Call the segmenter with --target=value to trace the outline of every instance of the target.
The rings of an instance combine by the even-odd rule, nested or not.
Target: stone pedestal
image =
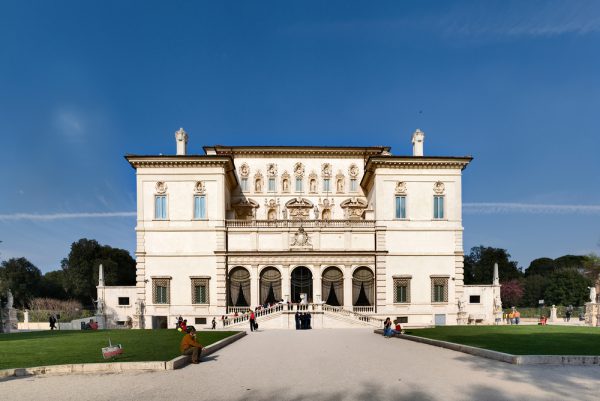
[[[552,305],[550,315],[550,319],[549,317],[550,322],[554,322],[558,320],[557,317],[557,309],[555,305]]]
[[[457,324],[460,325],[464,325],[468,324],[468,313],[465,311],[459,311],[457,314]]]
[[[585,304],[585,317],[586,325],[595,327],[596,325],[597,327],[599,322],[600,304],[593,302],[589,302]]]
[[[11,307],[12,308],[0,308],[0,332],[8,333],[12,332],[17,331],[18,327],[17,310]]]

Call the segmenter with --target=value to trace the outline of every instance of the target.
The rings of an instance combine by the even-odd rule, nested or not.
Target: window
[[[434,219],[444,219],[444,196],[434,196]]]
[[[274,192],[276,191],[275,184],[275,178],[269,178],[268,183],[268,191],[270,192]]]
[[[302,178],[298,178],[300,177],[296,178],[295,189],[296,192],[301,192],[303,191]]]
[[[130,303],[129,297],[118,297],[118,305],[129,305]]]
[[[241,181],[241,190],[244,191],[248,191],[248,178],[242,178]]]
[[[357,190],[357,180],[353,178],[353,179],[350,180],[350,191],[352,192],[356,192]]]
[[[401,324],[408,323],[408,316],[398,316],[396,319],[397,322]]]
[[[205,318],[200,318],[196,317],[195,320],[195,324],[205,324],[207,323],[207,319]]]
[[[432,302],[448,302],[448,278],[444,277],[432,277]]]
[[[324,178],[323,181],[323,191],[325,192],[329,192],[330,190],[330,179],[328,178]]]
[[[406,217],[406,196],[396,196],[395,199],[395,218],[398,219],[405,219]]]
[[[166,195],[159,195],[155,196],[155,219],[160,220],[164,220],[167,218],[166,199]]]
[[[410,278],[394,278],[394,303],[410,303]]]
[[[192,304],[209,304],[208,289],[208,279],[204,278],[191,278],[192,292]]]
[[[478,295],[471,295],[469,298],[469,303],[476,304],[482,303],[480,301],[480,296]]]
[[[170,293],[169,288],[170,280],[165,278],[159,279],[153,279],[153,300],[155,304],[170,304]]]
[[[203,195],[195,195],[194,198],[194,219],[206,219],[206,197]]]

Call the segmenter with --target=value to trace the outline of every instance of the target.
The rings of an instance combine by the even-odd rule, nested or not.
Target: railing
[[[374,306],[353,306],[353,311],[357,313],[373,313],[374,311]]]
[[[288,228],[311,227],[375,227],[375,220],[348,220],[344,219],[342,220],[225,220],[226,227],[255,228]]]
[[[248,306],[242,307],[229,306],[228,309],[229,313],[239,313],[243,314],[252,309]]]
[[[244,313],[238,316],[230,317],[226,317],[223,321],[223,327],[228,327],[240,323],[249,321],[250,317],[249,308],[245,307],[244,309]],[[267,308],[261,309],[254,311],[255,319],[265,316],[272,315],[276,313],[282,312],[287,306],[286,304],[277,304]]]
[[[370,324],[374,326],[383,326],[383,319],[382,319],[368,315],[364,315],[356,312],[347,310],[340,307],[331,306],[331,305],[324,304],[322,307],[323,311],[333,313],[355,320],[361,321]]]

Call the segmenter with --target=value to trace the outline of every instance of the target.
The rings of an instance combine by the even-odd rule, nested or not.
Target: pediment
[[[314,207],[313,203],[309,200],[305,198],[298,197],[290,200],[285,204],[286,208],[312,208]]]
[[[340,207],[343,208],[366,208],[368,205],[367,201],[363,199],[353,197],[345,200],[340,203]]]

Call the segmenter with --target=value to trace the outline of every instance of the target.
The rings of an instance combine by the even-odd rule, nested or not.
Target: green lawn
[[[588,327],[514,325],[512,326],[449,326],[424,329],[417,329],[407,330],[406,334],[472,346],[517,355],[600,355],[600,328]]]
[[[111,362],[103,359],[100,348],[108,346],[109,336],[113,344],[121,344],[125,352],[114,360],[121,362],[146,361],[164,361],[169,360],[179,355],[179,344],[183,334],[175,330],[111,330],[89,331],[66,331],[45,331],[4,334],[0,334],[0,369],[79,363]],[[212,331],[198,331],[197,336],[198,341],[205,346],[211,344],[231,335],[236,332]]]

